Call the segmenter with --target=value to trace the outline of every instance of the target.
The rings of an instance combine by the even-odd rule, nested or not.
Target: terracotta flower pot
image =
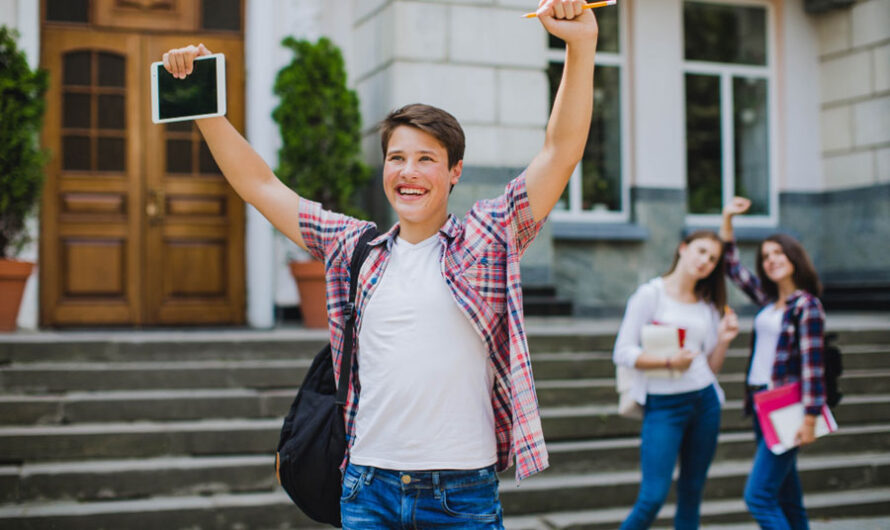
[[[0,259],[0,331],[14,331],[17,327],[16,323],[22,297],[27,280],[33,269],[35,263],[5,259]]]
[[[305,326],[311,328],[328,328],[328,317],[326,307],[326,296],[324,263],[317,261],[300,262],[292,260],[289,264],[291,272],[296,282],[300,297],[300,306]]]

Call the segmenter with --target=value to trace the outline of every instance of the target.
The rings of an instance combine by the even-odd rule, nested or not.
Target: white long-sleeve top
[[[679,302],[666,294],[662,277],[657,277],[640,286],[629,299],[613,352],[613,363],[633,370],[631,394],[638,403],[645,404],[647,394],[676,394],[700,390],[713,384],[722,405],[726,397],[707,361],[707,357],[713,353],[718,341],[719,313],[713,305],[700,300],[694,303]],[[674,378],[663,378],[647,377],[645,371],[634,368],[637,359],[642,352],[641,337],[643,326],[654,322],[686,329],[684,347],[698,354],[685,372]]]

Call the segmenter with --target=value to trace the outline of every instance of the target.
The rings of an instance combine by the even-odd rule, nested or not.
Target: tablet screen
[[[167,119],[189,116],[197,116],[217,113],[217,61],[212,59],[206,60],[196,60],[193,65],[193,72],[184,79],[176,79],[162,67],[158,69],[158,118]]]

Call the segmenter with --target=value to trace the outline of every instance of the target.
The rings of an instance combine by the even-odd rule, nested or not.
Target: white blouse
[[[631,394],[640,405],[645,403],[647,394],[676,394],[700,390],[714,384],[722,404],[724,400],[724,394],[708,364],[707,357],[711,355],[716,347],[718,339],[717,333],[720,317],[713,305],[702,301],[686,303],[675,300],[665,292],[663,279],[659,276],[640,286],[629,299],[613,352],[613,360],[616,365],[633,368],[638,357],[642,352],[641,333],[644,326],[653,322],[676,326],[686,330],[684,347],[698,354],[687,370],[672,378],[646,377],[646,371],[635,369]]]

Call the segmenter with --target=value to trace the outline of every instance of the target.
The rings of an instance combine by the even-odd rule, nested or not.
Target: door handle
[[[150,224],[160,224],[163,220],[165,213],[165,195],[163,190],[152,189],[148,191],[148,199],[146,203],[146,214]]]

